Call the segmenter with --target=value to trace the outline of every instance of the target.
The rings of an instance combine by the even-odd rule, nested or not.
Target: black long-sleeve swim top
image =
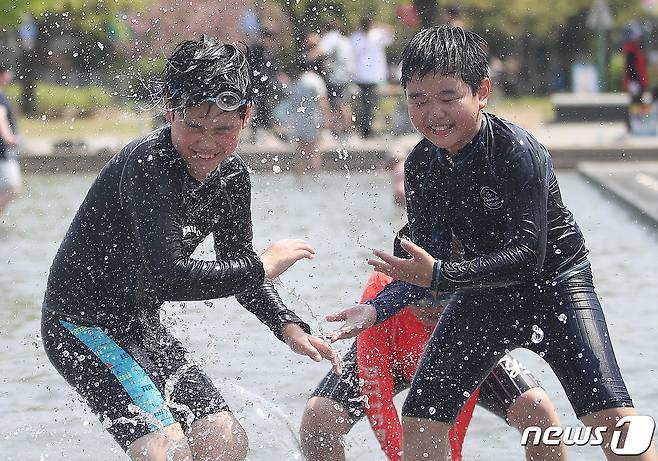
[[[234,295],[243,306],[253,313],[279,337],[282,325],[293,321],[309,332],[308,326],[286,307],[270,282],[265,280],[263,265],[252,247],[251,196],[249,172],[238,155],[230,156],[202,183],[190,176],[183,161],[172,145],[170,127],[165,127],[127,145],[100,172],[79,209],[58,251],[50,270],[43,308],[67,315],[87,323],[122,325],[156,316],[163,301],[212,299]],[[214,235],[216,258],[213,262],[190,258],[194,250],[210,233]]]
[[[452,291],[463,288],[495,288],[527,283],[548,284],[588,265],[584,238],[570,211],[564,205],[548,150],[524,129],[490,114],[485,113],[478,133],[453,161],[444,150],[424,139],[413,149],[405,163],[405,185],[408,217],[412,240],[441,261],[437,290]],[[402,282],[393,282],[372,302],[378,309],[378,321],[383,320],[405,305],[427,294],[427,290]],[[450,262],[450,243],[454,235],[464,247],[464,260]]]

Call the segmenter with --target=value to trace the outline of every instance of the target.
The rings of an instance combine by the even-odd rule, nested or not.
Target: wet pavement
[[[596,184],[632,210],[647,222],[652,228],[658,229],[658,162],[634,162],[630,163],[608,162],[595,163],[587,162],[581,163],[578,167],[578,171],[590,181]]]

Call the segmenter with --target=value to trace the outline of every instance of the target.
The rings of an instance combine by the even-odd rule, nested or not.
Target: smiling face
[[[455,157],[464,146],[476,136],[481,124],[481,110],[486,107],[490,90],[490,81],[488,77],[484,79],[478,91],[474,95],[470,86],[461,79],[452,76],[429,73],[422,78],[414,77],[407,82],[406,93],[410,120],[416,129],[433,144],[440,148],[446,149],[451,157]]]
[[[165,111],[165,118],[171,125],[171,137],[173,145],[186,164],[188,171],[195,179],[202,181],[218,167],[220,163],[234,152],[238,144],[242,129],[247,126],[252,107],[247,107],[244,119],[241,118],[238,110],[229,112],[225,112],[219,109],[216,104],[205,103],[200,105],[187,108],[184,117],[181,112],[169,110]]]

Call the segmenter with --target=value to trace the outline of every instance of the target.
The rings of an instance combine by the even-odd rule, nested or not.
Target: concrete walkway
[[[621,163],[615,162],[601,162],[597,163],[587,162],[581,163],[578,167],[578,172],[600,187],[636,213],[653,228],[658,229],[658,162],[645,162]]]
[[[658,137],[641,137],[628,135],[624,124],[620,122],[599,122],[595,123],[559,123],[543,125],[530,131],[550,150],[556,168],[575,168],[578,163],[584,161],[607,161],[658,160]],[[131,140],[118,137],[90,137],[71,144],[56,144],[47,138],[28,139],[21,160],[26,171],[55,172],[98,171],[112,155]],[[361,139],[353,134],[344,140],[337,140],[329,136],[324,137],[320,147],[323,157],[323,170],[342,170],[349,167],[350,171],[379,168],[389,164],[392,158],[403,156],[421,139],[417,134],[394,135],[385,134],[371,139]],[[252,169],[261,171],[276,170],[287,171],[293,159],[294,145],[268,135],[243,140],[239,152]]]

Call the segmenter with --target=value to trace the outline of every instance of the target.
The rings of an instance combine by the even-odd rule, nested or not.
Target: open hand
[[[376,271],[381,272],[392,277],[394,279],[401,280],[422,287],[431,287],[434,265],[436,259],[422,248],[407,239],[402,239],[400,243],[403,249],[413,257],[411,259],[399,258],[379,250],[373,250],[373,252],[379,259],[369,259],[368,264],[374,267]]]
[[[313,259],[315,255],[315,250],[309,243],[304,240],[298,239],[284,239],[271,244],[263,253],[260,257],[264,267],[265,273],[265,277],[269,280],[275,279],[296,262],[301,259]]]
[[[337,330],[332,333],[330,339],[332,342],[357,336],[357,335],[375,324],[377,316],[374,306],[367,304],[357,304],[357,305],[337,313],[331,313],[326,316],[326,320],[332,322],[344,321],[345,323]]]
[[[324,358],[332,362],[332,370],[338,376],[342,375],[343,362],[339,354],[323,339],[306,333],[302,330],[300,326],[294,323],[288,323],[283,326],[282,335],[287,345],[295,352],[299,354],[307,356],[319,363]]]

